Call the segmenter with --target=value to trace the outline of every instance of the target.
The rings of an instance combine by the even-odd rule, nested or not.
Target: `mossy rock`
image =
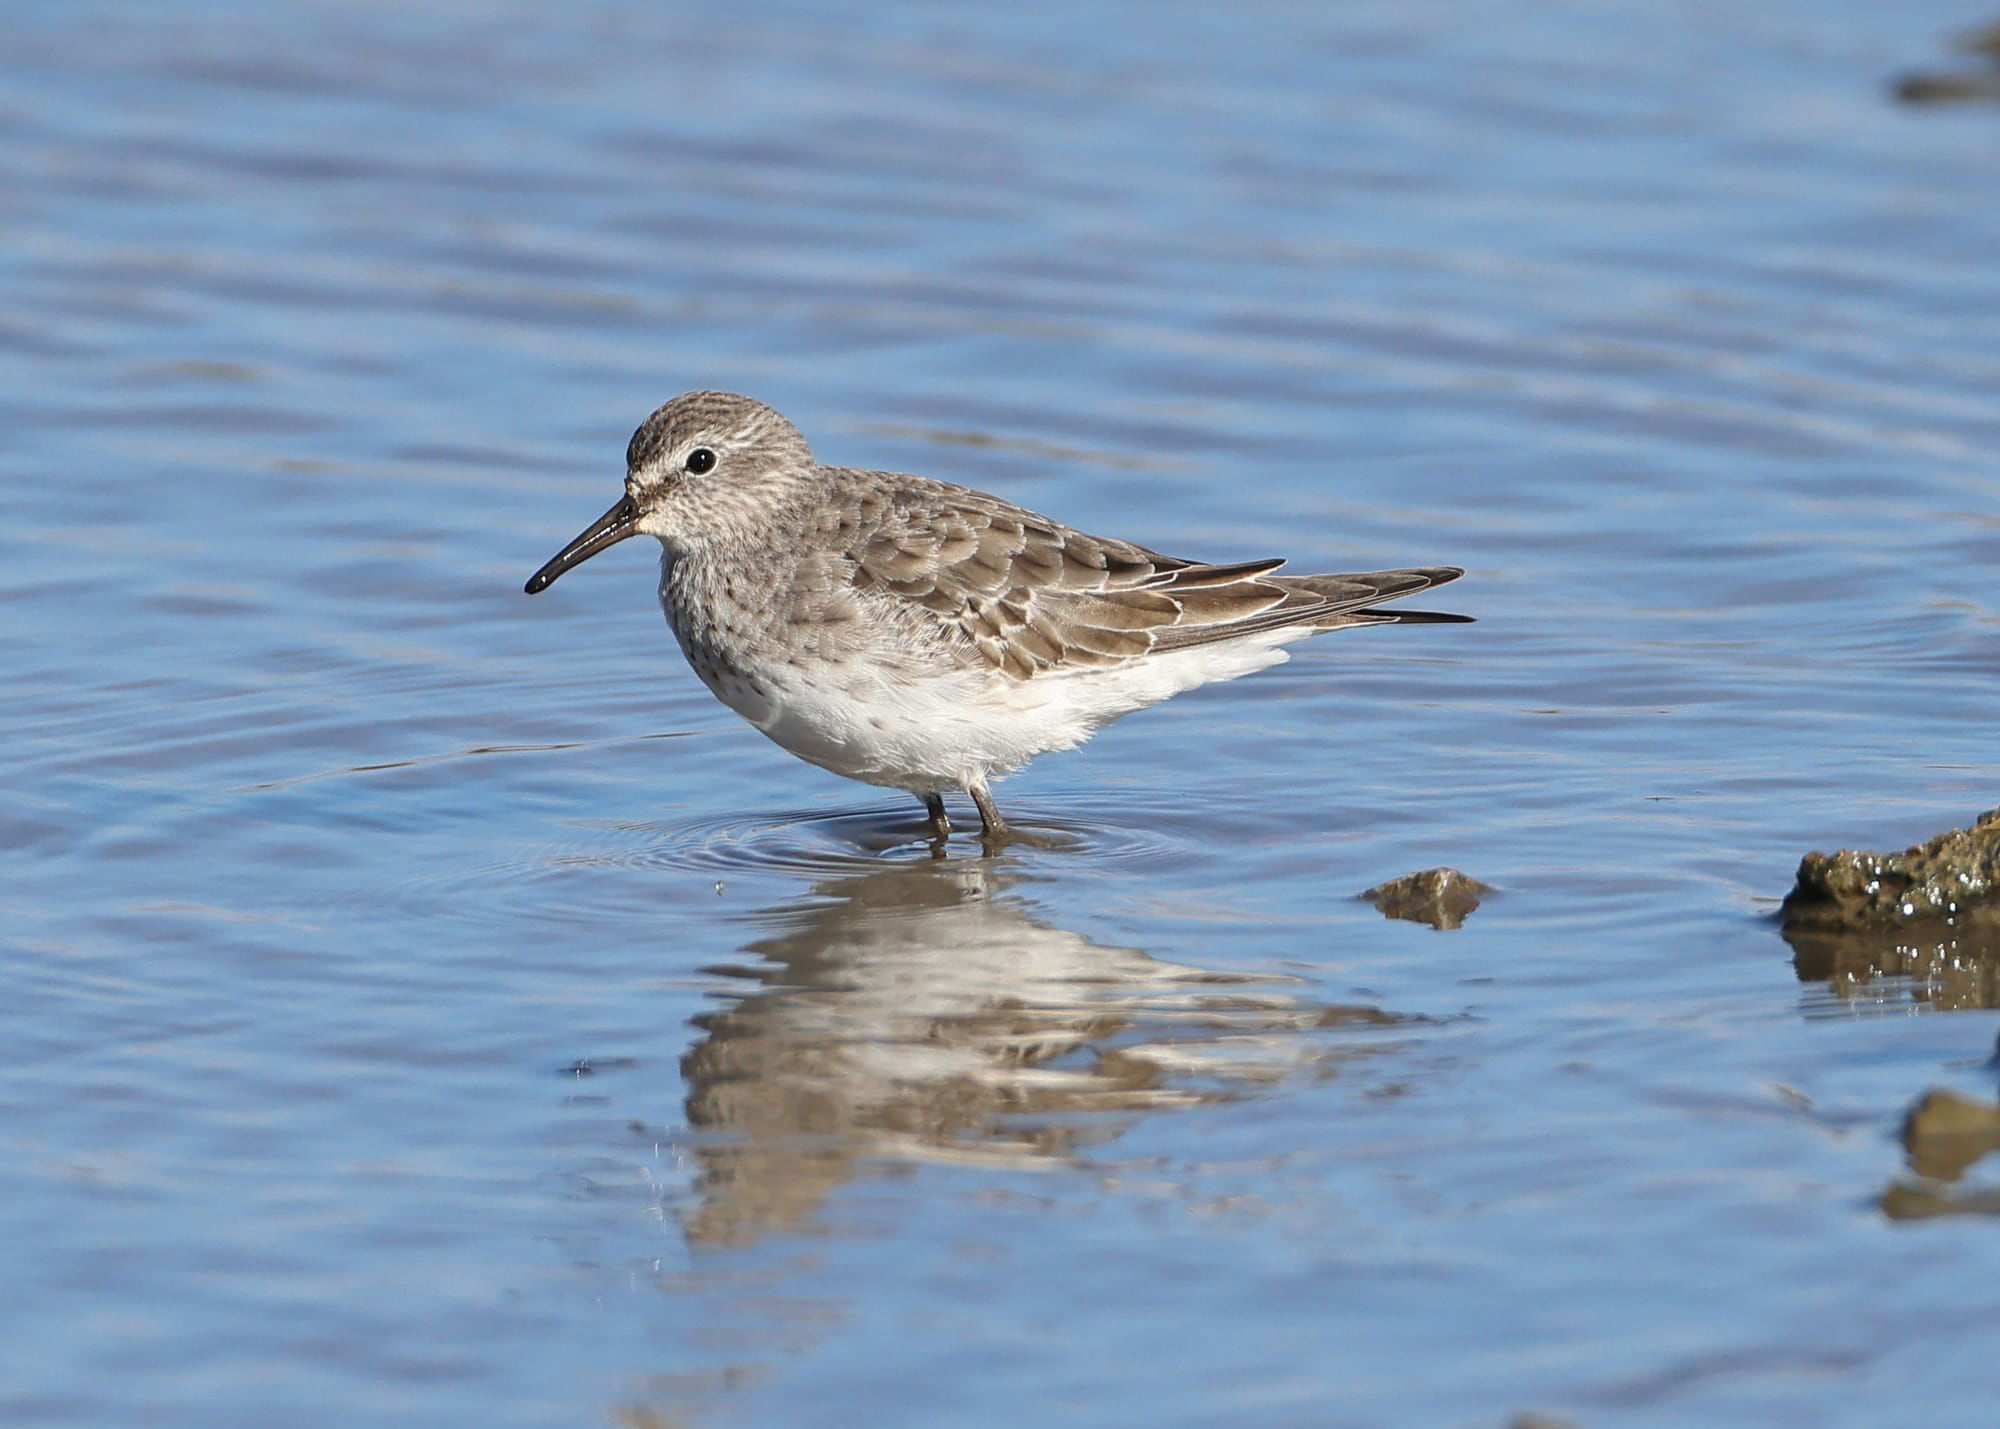
[[[1893,928],[1924,921],[1954,920],[1967,913],[2000,911],[2000,809],[1986,812],[1968,829],[1950,831],[1900,853],[1845,850],[1830,854],[1816,852],[1806,855],[1780,913],[1785,928]]]

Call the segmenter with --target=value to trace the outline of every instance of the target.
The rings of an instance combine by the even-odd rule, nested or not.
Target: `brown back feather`
[[[834,469],[827,476],[862,487],[846,505],[851,514],[832,535],[845,551],[856,591],[873,591],[923,613],[968,659],[1021,680],[1065,670],[1110,668],[1154,653],[1188,648],[1296,625],[1330,628],[1394,620],[1367,607],[1446,583],[1463,573],[1449,567],[1336,575],[1274,577],[1282,558],[1214,565],[1175,559],[1128,542],[1085,534],[980,492],[922,479]]]

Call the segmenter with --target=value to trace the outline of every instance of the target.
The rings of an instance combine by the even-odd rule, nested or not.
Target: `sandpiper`
[[[988,843],[1009,836],[988,786],[1036,756],[1077,746],[1104,724],[1187,689],[1282,663],[1286,643],[1322,631],[1374,624],[1463,622],[1465,616],[1375,608],[1459,578],[1459,567],[1435,567],[1349,574],[1277,576],[1282,558],[1215,564],[1173,558],[1123,540],[1091,536],[986,493],[919,476],[818,465],[802,435],[774,409],[739,394],[703,391],[677,396],[650,415],[629,442],[624,496],[536,572],[524,589],[537,594],[572,567],[631,535],[654,535],[663,547],[659,600],[689,664],[717,698],[793,755],[854,780],[906,790],[923,802],[936,838],[951,831],[942,794],[962,790],[977,806]]]

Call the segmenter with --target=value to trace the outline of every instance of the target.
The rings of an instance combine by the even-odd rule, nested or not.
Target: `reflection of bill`
[[[1243,977],[1172,964],[1041,924],[989,863],[953,861],[893,868],[820,884],[809,898],[776,913],[776,932],[745,947],[765,964],[740,974],[756,985],[733,1005],[697,1019],[704,1035],[683,1059],[689,1123],[714,1137],[695,1138],[700,1201],[687,1226],[696,1241],[735,1241],[796,1224],[865,1157],[1033,1165],[1116,1132],[1115,1114],[1223,1101],[1322,1061],[1335,1051],[1314,1029],[1398,1022],[1375,1008],[1320,1004],[1290,991],[1288,979]]]

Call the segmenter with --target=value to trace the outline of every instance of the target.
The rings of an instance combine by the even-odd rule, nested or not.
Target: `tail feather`
[[[1454,581],[1465,574],[1460,567],[1436,567],[1290,577],[1265,577],[1270,584],[1320,597],[1344,610],[1357,609],[1414,594]]]
[[[1443,612],[1421,611],[1382,611],[1373,607],[1383,602],[1404,598],[1452,582],[1464,574],[1460,567],[1435,567],[1372,572],[1278,578],[1276,582],[1329,601],[1333,607],[1299,621],[1325,631],[1363,624],[1426,624],[1471,623],[1472,617]]]
[[[1255,583],[1284,592],[1282,603],[1248,618],[1189,629],[1163,629],[1156,634],[1154,648],[1161,651],[1191,647],[1289,627],[1304,627],[1318,632],[1364,625],[1470,623],[1471,617],[1428,611],[1386,612],[1374,608],[1377,604],[1415,594],[1458,579],[1465,572],[1455,566],[1289,577],[1260,576]]]
[[[1475,623],[1476,617],[1453,613],[1426,611],[1400,610],[1391,612],[1369,612],[1378,616],[1383,623],[1410,624],[1414,625],[1435,624]]]

